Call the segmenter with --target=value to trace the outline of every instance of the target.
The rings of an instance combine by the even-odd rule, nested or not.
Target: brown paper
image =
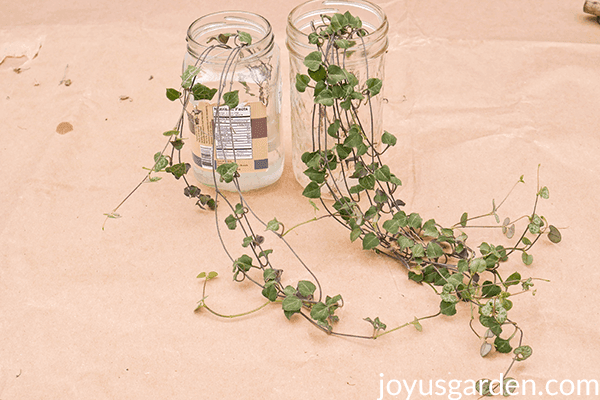
[[[187,28],[196,17],[223,9],[245,9],[263,14],[272,24],[282,55],[283,78],[288,76],[285,24],[288,11],[298,3],[225,1],[221,2],[70,2],[60,0],[30,4],[6,1],[0,14],[0,44],[3,57],[28,56],[27,69],[15,73],[13,63],[0,63],[0,124],[3,173],[0,201],[0,399],[380,399],[407,399],[408,389],[396,385],[420,380],[426,390],[430,381],[497,379],[510,364],[510,357],[494,354],[482,360],[478,353],[482,342],[469,328],[470,309],[462,303],[456,316],[422,321],[422,333],[410,326],[374,341],[326,336],[301,317],[288,321],[276,304],[255,314],[230,321],[194,310],[203,293],[199,272],[218,271],[219,277],[208,283],[206,303],[223,314],[236,314],[260,306],[265,300],[253,284],[231,282],[231,262],[217,238],[214,212],[200,210],[182,194],[183,183],[167,176],[157,183],[145,183],[101,230],[105,217],[130,191],[153,165],[153,154],[164,147],[162,132],[172,129],[181,110],[165,98],[165,88],[178,86]],[[523,343],[533,347],[533,357],[512,367],[511,377],[534,380],[541,391],[545,385],[560,398],[561,381],[600,380],[597,249],[600,245],[597,232],[600,162],[600,27],[593,16],[583,14],[581,1],[503,1],[378,1],[388,14],[390,26],[385,93],[387,101],[384,126],[398,137],[398,145],[386,155],[386,163],[404,183],[399,193],[409,210],[451,226],[466,211],[473,215],[490,211],[492,199],[501,200],[522,174],[524,180],[499,211],[501,218],[531,213],[538,182],[550,188],[550,199],[539,202],[539,212],[563,231],[563,240],[558,246],[541,239],[532,250],[534,261],[528,268],[517,259],[504,266],[506,276],[515,271],[550,281],[535,281],[536,294],[527,293],[514,298],[513,317],[524,331]],[[430,288],[408,281],[403,266],[361,249],[335,221],[325,219],[302,226],[285,237],[318,277],[325,293],[344,297],[337,331],[370,335],[365,317],[380,317],[390,328],[439,311],[438,297]],[[265,222],[277,217],[288,228],[316,216],[291,171],[289,84],[284,78],[282,133],[287,151],[284,175],[275,185],[247,194],[248,203]],[[312,278],[275,237],[264,232],[276,262],[285,269],[283,280],[290,283]],[[469,232],[471,240],[501,243],[503,235],[485,229]],[[445,394],[426,396],[414,392],[411,398],[451,398],[447,384]],[[65,121],[74,129],[61,136],[55,128]],[[231,253],[237,258],[246,249],[234,247]],[[220,225],[227,237],[242,240]]]

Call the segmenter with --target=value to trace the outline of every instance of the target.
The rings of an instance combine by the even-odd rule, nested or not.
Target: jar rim
[[[368,32],[363,38],[374,38],[381,35],[385,35],[388,29],[388,21],[387,16],[381,7],[367,0],[353,0],[349,1],[337,0],[310,0],[300,4],[291,10],[288,16],[287,22],[288,28],[292,30],[296,34],[308,38],[308,34],[299,29],[295,24],[295,14],[297,14],[301,8],[311,4],[320,4],[324,6],[336,6],[340,5],[347,6],[351,5],[369,11],[373,12],[373,14],[380,16],[381,23],[372,32]],[[300,16],[304,16],[310,13],[306,13]]]
[[[207,24],[216,17],[222,17],[223,22],[212,22],[215,24],[225,26],[227,21],[237,21],[241,23],[248,23],[257,27],[257,30],[262,30],[265,34],[257,40],[253,40],[251,44],[244,48],[252,52],[252,56],[257,56],[264,51],[268,49],[269,45],[273,40],[273,32],[272,27],[269,21],[261,15],[253,12],[238,10],[230,10],[228,11],[219,11],[204,15],[192,22],[188,28],[186,36],[186,41],[200,48],[207,49],[210,45],[198,42],[193,35],[198,29]]]

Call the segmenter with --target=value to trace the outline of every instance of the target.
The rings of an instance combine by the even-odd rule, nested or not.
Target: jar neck
[[[266,55],[274,48],[274,37],[270,23],[263,17],[254,13],[242,11],[223,11],[206,15],[193,22],[188,29],[186,38],[188,54],[197,59],[203,54],[207,54],[206,62],[217,63],[225,63],[238,43],[240,42],[231,37],[227,43],[230,48],[224,48],[220,47],[211,49],[214,45],[220,43],[210,38],[216,38],[221,34],[235,34],[239,31],[251,34],[253,43],[240,49],[239,58],[247,62]]]
[[[308,36],[313,30],[313,26],[318,26],[323,24],[321,16],[326,15],[330,16],[336,13],[344,13],[348,11],[354,16],[359,16],[367,33],[358,44],[362,45],[364,40],[364,50],[368,57],[377,57],[385,52],[389,46],[387,37],[389,26],[387,17],[380,7],[366,0],[351,0],[347,1],[333,0],[310,0],[294,8],[289,14],[286,29],[287,37],[286,44],[292,56],[302,58],[317,48],[309,43]]]

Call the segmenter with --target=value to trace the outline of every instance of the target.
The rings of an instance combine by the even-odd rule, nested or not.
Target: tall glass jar
[[[183,67],[184,72],[191,66],[200,68],[193,85],[199,83],[215,91],[213,98],[209,99],[211,92],[197,100],[191,97],[186,109],[191,136],[194,140],[192,146],[193,169],[195,177],[203,184],[214,186],[215,176],[219,188],[232,191],[238,190],[233,183],[219,182],[219,175],[212,170],[222,163],[237,162],[240,175],[238,180],[240,189],[244,191],[260,188],[276,182],[282,174],[284,162],[284,152],[280,135],[281,93],[280,54],[269,22],[261,16],[250,12],[236,11],[224,11],[203,16],[191,24],[187,32],[187,53],[184,58]],[[224,100],[224,94],[237,91],[239,103],[235,108],[230,109]],[[242,46],[243,38],[235,35],[240,32],[252,35],[251,44]]]
[[[305,186],[311,181],[303,172],[307,169],[300,157],[306,152],[314,151],[317,145],[313,139],[313,131],[325,132],[327,127],[323,125],[328,118],[312,118],[314,102],[313,94],[308,90],[302,93],[295,89],[296,75],[308,73],[303,61],[308,54],[317,50],[316,46],[309,43],[308,35],[316,28],[323,25],[323,15],[331,16],[336,13],[350,12],[354,16],[358,16],[368,34],[357,41],[357,46],[352,48],[353,52],[347,52],[344,68],[355,75],[363,86],[368,78],[384,79],[385,56],[388,46],[388,20],[383,10],[378,6],[366,0],[310,0],[294,8],[288,16],[286,45],[289,51],[290,63],[292,141],[292,163],[295,176],[299,183]],[[360,107],[359,116],[364,121],[370,121],[371,115],[373,120],[366,125],[368,130],[365,134],[373,137],[376,147],[380,141],[383,127],[382,120],[382,108],[383,94],[371,98],[371,107]],[[322,140],[326,140],[328,135],[321,135]],[[332,179],[343,180],[342,175]],[[327,147],[325,143],[321,143],[320,148]]]

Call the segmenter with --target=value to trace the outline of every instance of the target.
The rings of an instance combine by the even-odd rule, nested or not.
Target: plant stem
[[[202,305],[201,308],[204,308],[214,315],[219,317],[231,319],[231,318],[235,318],[245,316],[258,311],[265,307],[274,302],[268,301],[266,302],[260,306],[252,310],[245,312],[237,314],[229,315],[221,314],[213,310],[205,304]]]
[[[414,320],[401,325],[389,330],[383,332],[379,334],[374,334],[372,338],[376,339],[389,333],[393,332],[410,325],[414,324],[415,321],[419,323],[422,319],[423,320],[436,317],[442,314],[439,311],[438,313],[424,317],[414,319]]]

